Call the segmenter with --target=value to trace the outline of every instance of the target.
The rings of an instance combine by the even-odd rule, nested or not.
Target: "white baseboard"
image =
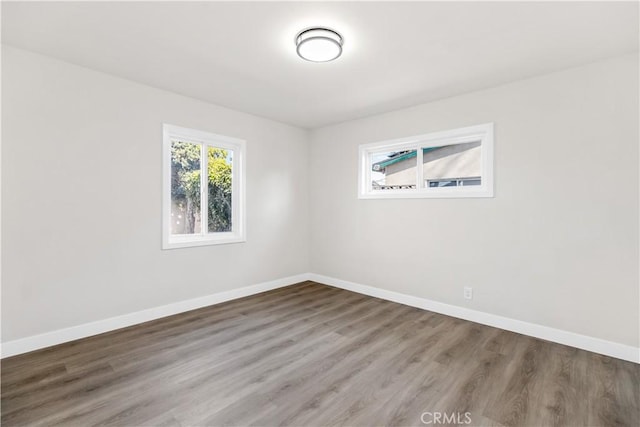
[[[308,274],[302,274],[213,294],[197,298],[182,301],[110,318],[32,336],[2,343],[0,352],[2,358],[8,357],[55,345],[103,333],[168,316],[256,294],[308,280]]]
[[[130,326],[152,320],[252,295],[309,280],[351,291],[387,300],[518,333],[554,342],[617,358],[640,364],[640,348],[635,347],[509,318],[413,296],[312,273],[306,273],[183,301],[102,320],[2,343],[0,351],[2,358],[12,356]]]
[[[640,348],[553,328],[452,305],[360,284],[313,273],[308,275],[309,280],[362,294],[407,305],[498,328],[566,345],[636,363],[640,363]]]

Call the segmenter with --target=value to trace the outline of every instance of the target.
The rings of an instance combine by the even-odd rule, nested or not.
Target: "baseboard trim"
[[[626,345],[562,330],[479,311],[400,293],[360,284],[322,275],[312,273],[307,276],[309,280],[366,295],[426,310],[518,333],[609,356],[636,363],[640,363],[640,348]]]
[[[0,351],[2,359],[8,357],[95,335],[188,311],[240,298],[287,286],[308,280],[309,275],[305,273],[288,277],[196,298],[182,301],[127,314],[88,323],[2,343]]]
[[[258,284],[213,294],[80,325],[2,343],[0,347],[0,356],[4,358],[99,334],[153,320],[236,299],[310,280],[323,284],[382,299],[518,333],[566,345],[636,363],[640,363],[640,348],[514,319],[387,290],[313,273],[304,273]]]

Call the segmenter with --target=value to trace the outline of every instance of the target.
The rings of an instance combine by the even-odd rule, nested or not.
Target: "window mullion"
[[[201,144],[201,179],[200,183],[201,193],[201,234],[204,236],[208,234],[208,146],[205,144]]]

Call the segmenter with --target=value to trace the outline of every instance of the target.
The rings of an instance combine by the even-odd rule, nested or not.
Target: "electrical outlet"
[[[470,287],[464,287],[463,294],[464,298],[467,299],[471,300],[473,297],[473,289]]]

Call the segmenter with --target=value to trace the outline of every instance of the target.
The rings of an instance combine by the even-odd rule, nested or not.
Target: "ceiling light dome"
[[[343,39],[341,35],[335,31],[321,27],[314,27],[302,31],[297,35],[295,40],[297,48],[296,49],[298,55],[303,59],[314,62],[325,62],[333,60],[339,57],[342,52]]]

